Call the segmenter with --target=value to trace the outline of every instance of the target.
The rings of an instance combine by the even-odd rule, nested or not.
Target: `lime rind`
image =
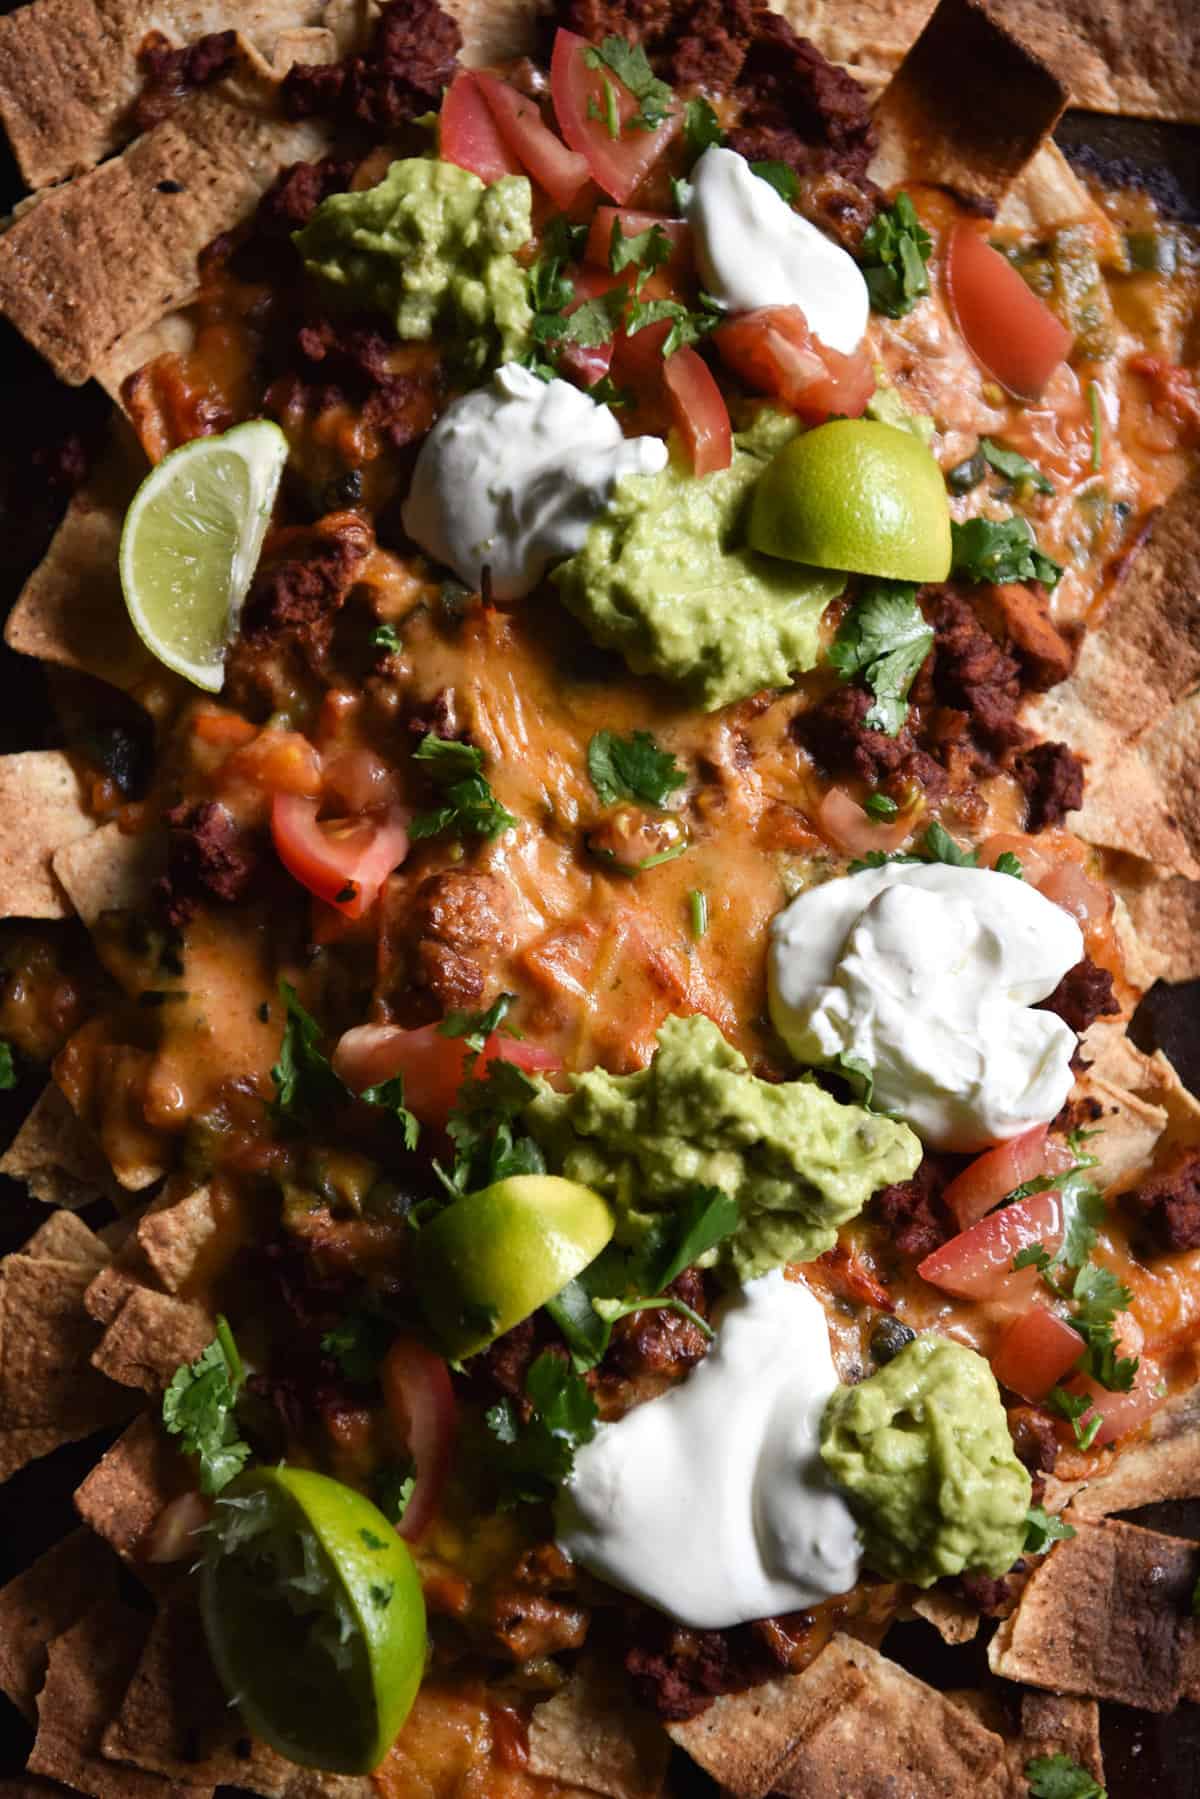
[[[138,635],[159,661],[206,691],[219,692],[224,680],[224,648],[233,634],[258,562],[288,452],[287,438],[275,423],[252,420],[221,435],[193,440],[168,454],[142,482],[125,516],[119,555],[119,570],[128,613]]]

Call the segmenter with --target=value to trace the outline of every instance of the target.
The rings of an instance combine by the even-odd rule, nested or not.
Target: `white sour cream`
[[[417,458],[411,488],[402,510],[404,528],[414,540],[476,590],[487,566],[495,598],[514,600],[532,591],[551,564],[581,549],[592,520],[609,500],[616,482],[626,474],[659,472],[667,462],[666,444],[654,437],[625,438],[613,412],[564,380],[544,381],[517,363],[501,366],[487,385],[453,402],[431,430]]]
[[[827,1399],[837,1385],[824,1310],[809,1290],[777,1270],[750,1283],[723,1308],[716,1342],[705,1360],[679,1385],[605,1426],[576,1456],[573,1477],[556,1504],[557,1537],[566,1552],[606,1581],[695,1628],[714,1629],[797,1609],[849,1590],[857,1580],[860,1560],[855,1522],[843,1499],[827,1481],[818,1451],[819,1426]]]
[[[801,894],[773,922],[768,968],[771,1017],[798,1061],[835,1066],[840,1055],[858,1059],[875,1075],[874,1107],[897,1114],[934,1148],[967,1151],[998,1142],[1053,1119],[1070,1093],[1076,1034],[1053,1013],[1031,1010],[1084,955],[1081,931],[1069,914],[1023,881],[988,870],[941,865],[895,864],[828,881]]]
[[[769,306],[799,306],[811,331],[828,347],[848,355],[856,349],[866,332],[870,297],[862,273],[851,256],[790,207],[767,181],[754,174],[748,162],[734,150],[713,146],[704,152],[692,173],[688,213],[699,271],[706,291],[727,311],[743,312]]]

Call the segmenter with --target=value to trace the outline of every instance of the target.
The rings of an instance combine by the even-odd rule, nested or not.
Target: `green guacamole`
[[[330,195],[294,239],[309,272],[343,291],[348,303],[387,312],[402,339],[429,339],[436,333],[453,345],[460,367],[471,374],[516,357],[527,347],[532,316],[524,273],[513,257],[532,236],[530,182],[523,176],[505,176],[488,187],[474,174],[443,161],[415,158],[395,161],[375,188]]]
[[[996,1577],[1008,1571],[1023,1551],[1031,1478],[1015,1457],[997,1384],[987,1362],[972,1350],[935,1334],[922,1334],[907,1345],[890,1363],[856,1386],[839,1388],[828,1401],[822,1427],[821,1454],[830,1475],[842,1488],[858,1520],[868,1566],[885,1576],[928,1586],[941,1577],[979,1570]]]
[[[898,391],[886,382],[885,373],[881,365],[876,365],[877,389],[867,403],[865,411],[867,418],[909,431],[916,436],[929,448],[936,428],[932,416],[912,411],[901,397]]]
[[[667,1019],[658,1033],[658,1050],[648,1068],[625,1077],[597,1069],[571,1078],[572,1092],[560,1095],[544,1084],[523,1118],[553,1170],[606,1196],[617,1210],[617,1240],[635,1246],[653,1215],[678,1202],[697,1184],[720,1189],[738,1201],[742,1222],[717,1252],[724,1271],[741,1282],[790,1261],[811,1261],[834,1245],[838,1226],[858,1214],[875,1189],[910,1177],[921,1158],[921,1145],[907,1126],[839,1102],[809,1079],[774,1085],[754,1077],[744,1058],[705,1016]]]
[[[794,672],[812,668],[818,659],[820,616],[846,584],[843,573],[815,569],[758,554],[745,544],[744,521],[752,486],[776,450],[796,433],[795,421],[767,412],[748,433],[738,434],[730,468],[699,478],[675,459],[659,474],[627,477],[590,529],[583,549],[559,568],[554,576],[566,605],[601,646],[619,650],[635,673],[652,673],[683,684],[693,702],[710,711],[767,687],[788,685]]]

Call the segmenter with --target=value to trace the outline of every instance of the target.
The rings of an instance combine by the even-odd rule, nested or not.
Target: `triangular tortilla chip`
[[[86,1436],[104,1425],[128,1416],[134,1405],[130,1397],[112,1386],[91,1369],[90,1358],[98,1337],[97,1327],[84,1308],[82,1296],[93,1275],[87,1264],[15,1254],[0,1264],[0,1414],[6,1427],[53,1428],[63,1433],[62,1441]]]
[[[106,1245],[84,1222],[68,1211],[57,1211],[40,1225],[22,1247],[21,1254],[36,1260],[57,1260],[78,1263],[93,1274],[110,1264],[111,1255]]]
[[[144,1287],[133,1290],[97,1345],[91,1359],[93,1367],[119,1385],[157,1394],[165,1388],[180,1365],[195,1360],[213,1337],[215,1323],[205,1308]]]
[[[223,1226],[234,1222],[227,1214],[229,1209],[218,1206],[210,1187],[200,1187],[167,1207],[150,1209],[138,1223],[136,1235],[146,1260],[165,1291],[176,1294],[196,1275],[207,1247],[211,1255]],[[220,1245],[223,1260],[234,1253],[239,1238],[235,1230],[227,1241],[223,1235]]]
[[[598,1659],[581,1664],[564,1689],[534,1709],[529,1728],[528,1772],[558,1782],[577,1785],[609,1799],[656,1799],[662,1793],[671,1746],[669,1737],[653,1715],[636,1707],[620,1670],[606,1670]]]
[[[35,1717],[35,1699],[45,1677],[48,1642],[70,1627],[96,1602],[115,1597],[117,1564],[103,1544],[87,1530],[78,1528],[48,1550],[0,1591],[0,1688],[30,1721]]]
[[[1020,1741],[1013,1746],[1012,1766],[1018,1793],[1026,1784],[1022,1778],[1026,1764],[1034,1758],[1064,1755],[1093,1774],[1100,1785],[1104,1784],[1104,1770],[1100,1736],[1100,1712],[1096,1701],[1040,1692],[1022,1694],[1020,1706]]]
[[[53,870],[82,920],[91,930],[105,912],[117,910],[144,910],[149,904],[153,883],[165,866],[165,838],[155,829],[132,834],[123,831],[118,823],[112,822],[58,851],[53,859]]]
[[[1199,1627],[1191,1615],[1191,1596],[1200,1572],[1200,1549],[1193,1543],[1112,1520],[1091,1522],[1080,1519],[1073,1538],[1057,1543],[1025,1584],[1015,1613],[1001,1623],[989,1647],[989,1666],[1000,1676],[1053,1691],[1110,1700],[1156,1712],[1171,1711],[1194,1677]]]
[[[956,1645],[974,1640],[978,1633],[981,1621],[980,1611],[961,1594],[939,1585],[918,1593],[910,1600],[910,1611],[935,1627],[945,1644]]]
[[[52,870],[52,856],[57,849],[96,830],[95,822],[84,805],[79,780],[68,758],[59,750],[21,752],[0,757],[0,917],[63,918],[71,916],[71,906]]]
[[[141,1414],[99,1461],[75,1493],[74,1502],[81,1519],[124,1560],[134,1559],[139,1545],[165,1505],[192,1484],[192,1471],[152,1412]]]
[[[78,1210],[101,1197],[113,1199],[116,1186],[112,1173],[96,1139],[83,1125],[57,1085],[51,1081],[33,1107],[0,1162],[0,1173],[23,1182],[34,1197],[47,1204]]]

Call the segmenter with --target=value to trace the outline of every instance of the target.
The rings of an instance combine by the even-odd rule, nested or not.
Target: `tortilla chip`
[[[1200,1394],[1194,1388],[1177,1396],[1152,1417],[1149,1438],[1129,1445],[1097,1477],[1078,1483],[1071,1500],[1070,1518],[1096,1519],[1163,1501],[1200,1497]]]
[[[286,123],[233,98],[228,83],[190,95],[165,122],[135,141],[125,152],[63,186],[45,190],[0,236],[0,309],[67,382],[84,383],[123,335],[141,329],[190,298],[197,288],[197,254],[214,236],[244,218],[283,165],[320,156],[328,141],[323,126],[312,122]]]
[[[1077,1080],[1073,1095],[1094,1100],[1102,1109],[1095,1126],[1100,1133],[1089,1141],[1088,1149],[1098,1158],[1097,1182],[1106,1192],[1128,1183],[1131,1177],[1145,1170],[1169,1124],[1166,1109],[1087,1072]]]
[[[101,1197],[112,1198],[115,1186],[111,1171],[95,1138],[87,1131],[56,1084],[51,1081],[36,1102],[0,1162],[0,1173],[24,1183],[30,1194],[45,1204],[77,1210]]]
[[[13,1254],[0,1263],[0,1414],[7,1428],[24,1427],[54,1428],[62,1433],[60,1441],[75,1440],[129,1415],[133,1402],[104,1381],[89,1365],[99,1332],[83,1306],[83,1296],[94,1272],[88,1264]]]
[[[916,1593],[910,1601],[910,1611],[932,1625],[947,1644],[956,1645],[971,1641],[977,1636],[981,1620],[979,1610],[961,1595],[947,1588],[935,1586],[925,1591]]]
[[[1142,954],[1157,977],[1175,983],[1200,977],[1200,882],[1182,878],[1163,878],[1156,868],[1131,856],[1106,858],[1105,878],[1117,886],[1134,925]]]
[[[1200,798],[1194,773],[1200,757],[1200,700],[1191,695],[1172,708],[1160,723],[1106,765],[1104,783],[1095,795],[1089,785],[1077,827],[1088,840],[1137,855],[1154,864],[1158,873],[1181,875],[1195,881],[1200,873]],[[1133,807],[1135,816],[1123,816],[1126,808]]]
[[[663,1791],[671,1745],[666,1732],[651,1714],[635,1706],[620,1672],[593,1660],[579,1667],[565,1688],[534,1710],[529,1729],[528,1772],[559,1782],[579,1786],[610,1799],[656,1799]]]
[[[1065,1755],[1080,1766],[1089,1770],[1100,1784],[1105,1782],[1100,1736],[1100,1713],[1096,1701],[1029,1691],[1022,1695],[1020,1711],[1021,1738],[1012,1757],[1014,1778],[1020,1780],[1027,1762],[1037,1757]]]
[[[91,930],[106,911],[142,909],[148,904],[153,883],[165,866],[165,840],[157,830],[128,835],[114,821],[58,851],[53,858],[53,869],[79,916]]]
[[[789,1764],[804,1738],[818,1727],[823,1711],[831,1714],[853,1702],[866,1686],[866,1677],[845,1654],[832,1652],[831,1642],[805,1671],[737,1693],[722,1695],[694,1719],[666,1723],[666,1732],[695,1762],[738,1799],[760,1799],[776,1786],[776,1778]]]
[[[111,1255],[104,1243],[84,1222],[69,1212],[60,1211],[51,1215],[22,1246],[21,1254],[35,1260],[57,1260],[77,1263],[93,1274],[109,1264]]]
[[[116,1767],[99,1753],[104,1728],[120,1703],[147,1634],[147,1619],[114,1598],[94,1604],[74,1625],[49,1645],[47,1680],[38,1698],[38,1733],[28,1764],[30,1770],[65,1782],[98,1799],[171,1799],[172,1790],[162,1778],[125,1767]],[[197,1799],[208,1788],[186,1788]]]
[[[209,1187],[201,1187],[168,1207],[148,1211],[138,1223],[136,1235],[146,1260],[165,1292],[175,1294],[194,1276],[205,1249],[218,1236],[223,1220]]]
[[[1056,143],[1050,138],[1040,148],[1009,189],[996,216],[996,224],[1035,239],[1045,239],[1058,230],[1077,224],[1088,224],[1096,234],[1095,243],[1111,245],[1114,254],[1120,250],[1116,228],[1072,168]]]
[[[0,1689],[31,1722],[36,1714],[35,1700],[45,1678],[48,1643],[74,1624],[92,1604],[116,1597],[116,1563],[104,1545],[86,1529],[76,1529],[51,1548],[0,1590]]]
[[[1003,1741],[966,1711],[868,1646],[845,1636],[836,1636],[801,1679],[816,1676],[815,1684],[837,1682],[836,1666],[853,1667],[862,1682],[850,1698],[820,1713],[784,1772],[776,1778],[777,1792],[789,1799],[808,1799],[815,1794],[862,1795],[894,1791],[897,1769],[904,1770],[908,1791],[925,1799],[959,1799],[968,1792],[984,1799],[1000,1799],[1009,1792]],[[820,1673],[822,1662],[835,1664],[830,1673]]]
[[[975,208],[991,212],[1047,138],[1068,102],[1068,90],[1054,73],[976,0],[938,0],[937,7],[881,96],[874,115],[880,144],[868,172],[887,192],[919,180],[943,186]]]
[[[1080,1521],[1073,1538],[1057,1543],[1025,1584],[1015,1613],[1001,1623],[989,1647],[989,1664],[995,1673],[1033,1686],[1165,1712],[1172,1710],[1193,1677],[1200,1628],[1190,1614],[1191,1597],[1200,1571],[1200,1546],[1114,1520]]]
[[[111,1266],[100,1273],[89,1285],[84,1296],[85,1308],[93,1319],[103,1325],[111,1324],[134,1292],[156,1285],[141,1255],[140,1247],[135,1244],[132,1253],[123,1252]]]
[[[91,1355],[92,1366],[122,1387],[135,1387],[153,1395],[162,1392],[180,1365],[195,1360],[214,1336],[213,1317],[202,1307],[141,1286],[132,1291]]]
[[[147,1122],[142,1096],[148,1091],[155,1064],[154,1052],[120,1039],[113,1015],[101,1012],[88,1020],[70,1039],[53,1062],[53,1073],[84,1124],[95,1133],[119,1187],[136,1193],[158,1181],[166,1172],[168,1158],[173,1159],[167,1133]]]
[[[125,144],[133,133],[131,108],[145,81],[136,54],[152,27],[179,45],[233,25],[265,54],[271,51],[280,34],[295,26],[317,22],[322,8],[315,0],[156,0],[111,0],[103,6],[81,6],[78,0],[36,0],[35,4],[0,21],[0,115],[27,184],[36,189],[89,169]]]
[[[51,867],[52,854],[66,843],[95,831],[95,822],[84,806],[79,781],[69,760],[60,750],[21,752],[0,757],[0,917],[57,919],[71,916],[71,906]]]
[[[84,1522],[125,1561],[135,1558],[138,1546],[166,1504],[192,1484],[191,1471],[153,1414],[146,1412],[134,1420],[74,1493],[75,1508]]]

